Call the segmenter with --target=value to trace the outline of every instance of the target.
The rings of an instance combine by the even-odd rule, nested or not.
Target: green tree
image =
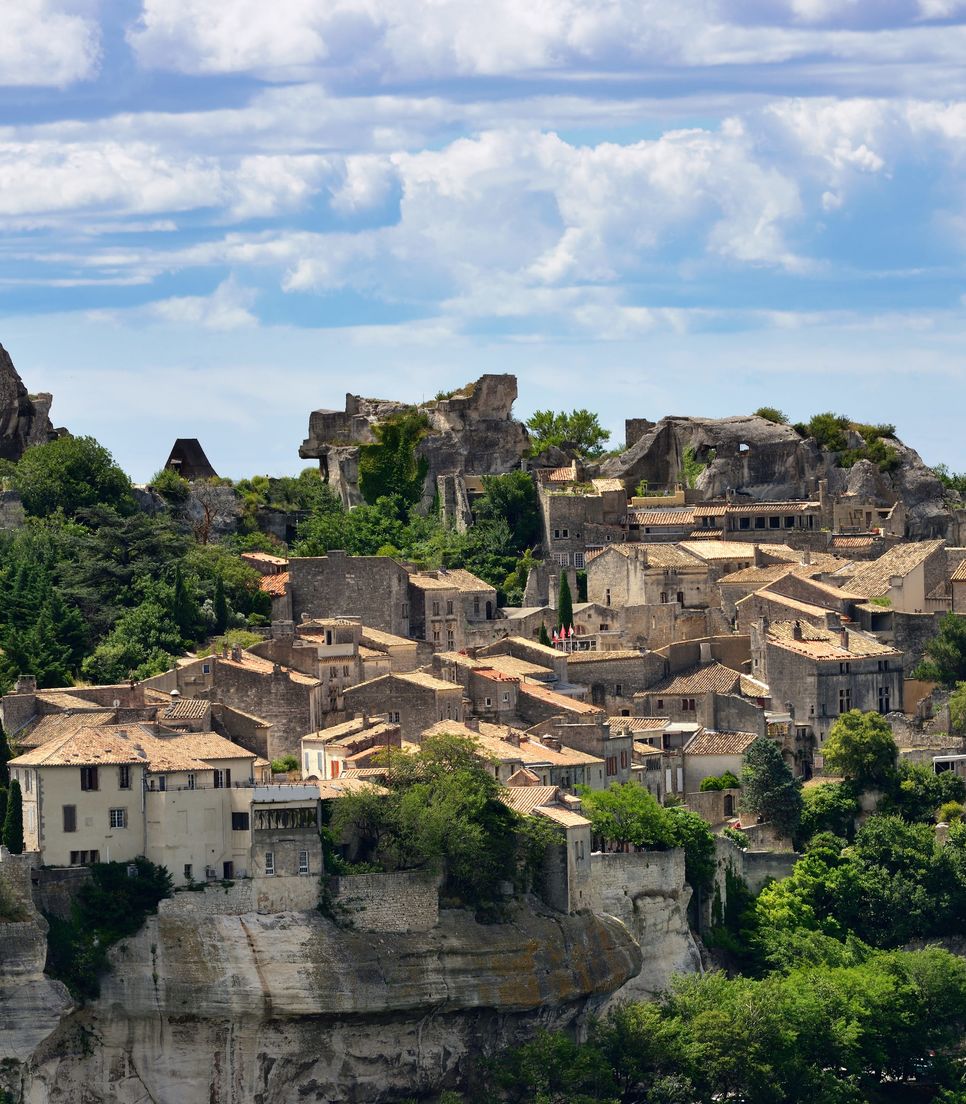
[[[951,694],[949,700],[950,723],[954,732],[961,735],[966,735],[966,681],[957,682],[955,688]]]
[[[418,502],[422,494],[428,467],[427,458],[416,456],[416,446],[429,429],[428,417],[421,411],[410,409],[376,425],[374,431],[377,441],[359,447],[359,487],[364,500],[372,505],[384,497],[397,496],[409,506]]]
[[[8,763],[11,757],[11,751],[4,727],[0,720],[0,788],[8,788],[10,780]],[[1,826],[4,818],[0,817],[0,824]]]
[[[935,680],[950,688],[962,681],[966,681],[966,617],[948,612],[940,621],[939,632],[926,646],[924,659],[912,673],[914,677]]]
[[[188,588],[182,567],[178,565],[175,570],[175,575],[171,606],[171,616],[184,642],[191,642],[195,639],[200,619],[200,613],[198,605]]]
[[[823,782],[803,790],[803,805],[798,837],[799,842],[806,842],[818,833],[829,832],[836,836],[851,840],[855,830],[855,822],[860,810],[855,787],[847,783]]]
[[[566,572],[561,572],[560,577],[558,597],[558,627],[567,628],[573,626],[573,601],[570,587]]]
[[[164,498],[170,506],[180,508],[185,504],[190,496],[191,490],[190,484],[174,470],[170,468],[163,468],[153,476],[149,486]]]
[[[2,842],[2,831],[6,816],[8,805],[8,789],[4,786],[0,785],[0,842]]]
[[[2,828],[2,842],[12,854],[19,855],[24,851],[24,836],[21,784],[14,778],[10,783],[7,793],[7,806]]]
[[[134,507],[130,481],[107,450],[91,437],[66,437],[27,449],[17,464],[15,481],[28,514],[43,517],[61,509],[69,518],[83,508],[103,503],[128,514]]]
[[[610,431],[602,428],[597,415],[585,409],[579,409],[569,413],[538,409],[526,423],[531,439],[531,454],[536,455],[548,448],[571,444],[580,455],[590,458],[600,456],[604,451],[604,447],[610,436]]]
[[[542,622],[540,628],[538,638],[539,643],[545,646],[551,646],[551,641],[545,623]]]
[[[935,818],[936,810],[946,802],[962,801],[966,796],[966,782],[952,771],[947,771],[936,774],[932,768],[924,765],[902,762],[898,766],[884,799],[880,803],[879,808],[882,813],[896,813],[907,821],[931,823]]]
[[[830,772],[841,775],[863,789],[885,786],[894,774],[898,751],[890,726],[883,716],[875,712],[852,710],[838,717],[831,727],[822,749],[825,766]]]
[[[613,783],[605,790],[590,790],[585,788],[580,791],[584,813],[590,821],[595,836],[621,848],[626,847],[666,849],[673,846],[673,833],[668,822],[667,812],[647,790],[635,782]]]
[[[741,773],[742,807],[758,815],[761,819],[774,825],[784,834],[791,835],[796,831],[800,819],[802,806],[801,787],[784,761],[776,743],[765,737],[759,737],[748,748]]]
[[[685,487],[694,489],[700,476],[709,464],[698,460],[695,449],[689,445],[683,452],[680,478]],[[709,450],[709,461],[714,459],[716,450]]]
[[[787,416],[779,409],[775,407],[765,406],[759,408],[754,412],[756,416],[760,417],[777,424],[787,424],[788,420]]]
[[[477,521],[503,521],[510,527],[514,551],[521,552],[540,544],[542,529],[539,501],[534,481],[530,474],[521,470],[516,470],[503,475],[483,477],[484,493],[474,505],[474,516]]]
[[[215,581],[215,585],[213,606],[215,619],[214,628],[217,633],[223,633],[228,625],[229,610],[225,592],[223,577],[218,575]]]

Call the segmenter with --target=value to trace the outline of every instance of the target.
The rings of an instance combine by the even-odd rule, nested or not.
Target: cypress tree
[[[562,572],[560,576],[560,582],[558,598],[558,627],[569,628],[573,623],[573,601],[568,579],[566,573]]]
[[[172,617],[184,641],[193,641],[197,620],[197,607],[188,590],[181,567],[177,566],[175,574],[173,602],[172,603]]]
[[[541,623],[538,639],[539,643],[547,646],[551,646],[551,642],[545,623]]]
[[[220,575],[216,577],[213,607],[215,616],[215,629],[217,633],[224,633],[227,627],[228,621],[228,606],[224,590],[224,585],[222,577]]]
[[[9,787],[6,813],[3,824],[2,841],[11,854],[19,855],[24,851],[22,796],[18,780],[13,780]]]
[[[2,828],[6,815],[8,804],[8,792],[7,788],[0,786],[0,842],[2,842]]]
[[[0,722],[0,788],[5,789],[9,784],[9,769],[7,765],[11,756],[10,748],[2,722]],[[2,817],[0,817],[0,825],[2,825]]]

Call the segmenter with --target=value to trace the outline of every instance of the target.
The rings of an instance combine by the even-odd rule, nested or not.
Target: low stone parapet
[[[439,920],[439,890],[441,875],[435,872],[423,871],[405,871],[401,872],[352,875],[332,879],[333,902],[345,920],[358,930],[376,932],[426,932],[436,927]]]

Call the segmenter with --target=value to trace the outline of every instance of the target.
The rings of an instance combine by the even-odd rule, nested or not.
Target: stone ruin
[[[428,467],[421,505],[425,509],[431,504],[440,479],[473,475],[501,474],[518,467],[531,445],[525,426],[512,417],[512,407],[518,393],[516,377],[510,374],[487,374],[444,397],[419,404],[365,398],[347,393],[344,411],[319,409],[310,414],[308,436],[299,449],[301,458],[318,460],[324,478],[347,507],[362,502],[359,486],[359,446],[376,442],[376,426],[388,419],[412,409],[426,414],[431,427],[416,447],[416,456],[427,459]]]

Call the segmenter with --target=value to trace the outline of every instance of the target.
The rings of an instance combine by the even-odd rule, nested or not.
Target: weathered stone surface
[[[909,536],[918,539],[948,535],[953,517],[945,503],[943,486],[914,450],[894,439],[887,442],[898,451],[901,463],[895,473],[881,474],[876,466],[863,461],[848,470],[835,464],[835,454],[819,448],[813,439],[802,439],[794,428],[751,415],[717,419],[669,416],[654,424],[640,422],[640,434],[626,452],[601,464],[602,474],[623,479],[630,489],[643,479],[654,487],[671,484],[680,479],[684,454],[690,447],[699,461],[709,464],[697,479],[697,488],[709,498],[722,497],[733,489],[760,501],[803,499],[816,495],[819,481],[825,480],[832,495],[852,489],[885,505],[901,500],[906,507]],[[864,442],[853,433],[855,447]]]
[[[0,345],[0,458],[18,460],[25,450],[34,445],[45,443],[58,435],[50,422],[49,413],[53,397],[46,393],[30,397],[15,368],[8,352]]]
[[[523,424],[512,417],[512,406],[517,396],[516,376],[488,374],[447,396],[415,406],[429,419],[430,431],[417,446],[417,454],[429,462],[423,497],[424,508],[433,500],[439,476],[451,474],[501,474],[516,467],[529,448],[529,437]],[[326,480],[348,506],[361,502],[358,483],[359,446],[376,441],[374,428],[382,421],[413,407],[397,401],[367,399],[347,394],[344,411],[319,410],[310,414],[309,435],[298,451],[301,457],[318,459]]]
[[[147,1100],[162,1104],[288,1104],[291,1100],[389,1101],[456,1082],[480,1055],[523,1037],[537,1025],[562,1026],[593,1009],[641,969],[641,951],[622,924],[607,916],[539,914],[521,909],[512,923],[481,927],[465,913],[444,912],[432,933],[382,935],[342,931],[315,913],[210,917],[202,924],[186,915],[157,916],[115,953],[115,966],[95,1004],[73,1017],[38,1051],[27,1075],[29,1104],[133,1104]]]

